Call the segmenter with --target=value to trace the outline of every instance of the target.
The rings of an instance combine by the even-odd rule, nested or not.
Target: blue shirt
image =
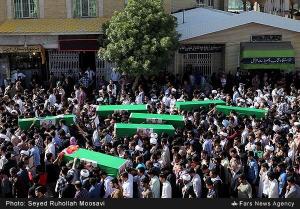
[[[255,180],[256,182],[259,173],[258,169],[258,165],[256,160],[254,159],[248,161],[248,165],[247,180],[248,180],[250,184],[254,183]]]
[[[35,166],[39,166],[41,164],[40,159],[40,154],[39,150],[37,146],[35,146],[28,151],[30,151],[30,155],[33,156],[34,164]]]
[[[100,186],[98,185],[92,185],[89,190],[88,195],[89,199],[101,198],[100,197]]]
[[[284,172],[283,171],[280,175],[279,180],[279,195],[284,195],[282,193],[287,181],[287,174]]]
[[[208,154],[210,156],[212,152],[212,141],[210,139],[206,139],[202,146],[203,147],[203,151],[204,149]]]

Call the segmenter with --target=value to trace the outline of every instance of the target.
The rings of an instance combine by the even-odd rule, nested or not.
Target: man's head
[[[161,173],[159,176],[160,181],[163,183],[165,182],[167,177],[165,173]]]
[[[126,182],[128,180],[129,176],[127,172],[123,172],[125,173],[122,173],[121,178],[123,182]]]
[[[37,198],[41,198],[44,197],[44,196],[46,192],[46,187],[42,186],[38,186],[35,190],[35,196],[36,194]]]

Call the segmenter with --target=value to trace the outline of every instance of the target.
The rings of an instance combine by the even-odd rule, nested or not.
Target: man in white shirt
[[[47,136],[45,142],[46,146],[45,151],[45,155],[44,159],[46,163],[47,158],[47,154],[50,153],[52,153],[53,158],[55,158],[56,157],[55,146],[53,142],[52,143],[52,139],[49,135],[48,138]]]
[[[155,171],[152,167],[152,169],[150,169],[148,173],[151,178],[150,183],[150,187],[153,194],[153,198],[160,198],[160,183],[159,179],[155,173]]]
[[[110,196],[112,193],[113,192],[113,188],[112,188],[110,183],[113,178],[107,175],[108,174],[104,171],[102,171],[101,174],[101,178],[103,182],[105,193],[104,198],[106,198],[110,197]]]
[[[54,91],[50,89],[49,91],[50,95],[48,99],[48,103],[50,106],[54,106],[54,105],[56,102],[56,97],[53,92]]]
[[[268,175],[267,173],[269,180],[269,185],[268,198],[279,198],[279,191],[278,182],[276,178],[275,179],[275,174],[272,172],[268,172]]]
[[[129,179],[128,173],[126,172],[124,172],[121,177],[123,184],[122,183],[123,194],[124,198],[133,198],[133,181],[132,183]]]
[[[166,167],[170,165],[171,162],[170,157],[170,152],[169,148],[167,144],[167,139],[163,138],[165,139],[162,139],[161,144],[163,148],[161,156],[162,163],[162,167]]]
[[[169,182],[168,180],[167,182],[166,175],[162,173],[161,175],[160,173],[160,180],[162,184],[162,193],[161,198],[172,198],[172,188],[170,183]]]
[[[196,196],[196,198],[201,198],[202,187],[201,183],[201,179],[199,175],[195,173],[195,171],[192,167],[190,170],[189,168],[188,174],[192,177],[192,181],[190,182],[192,182],[193,190]]]

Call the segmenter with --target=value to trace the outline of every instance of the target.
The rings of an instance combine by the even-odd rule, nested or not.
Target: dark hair
[[[167,177],[165,173],[160,173],[159,177],[165,179],[167,178],[165,177]]]
[[[270,170],[267,174],[268,177],[273,180],[274,178],[275,180],[275,173],[271,171]]]
[[[46,191],[46,187],[42,186],[38,186],[35,190],[35,191],[40,192],[43,194],[45,194],[47,190]]]
[[[123,172],[121,176],[124,178],[128,178],[128,173],[127,172]]]
[[[66,176],[66,180],[69,184],[70,183],[73,181],[73,175],[68,175]]]
[[[244,181],[245,179],[246,181],[246,175],[244,173],[240,175],[239,178]]]

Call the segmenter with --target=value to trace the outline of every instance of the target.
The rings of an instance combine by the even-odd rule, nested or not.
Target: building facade
[[[300,4],[300,0],[259,0],[255,1],[255,0],[251,1],[235,0],[228,0],[228,8],[224,10],[234,12],[242,12],[246,9],[248,11],[252,9],[255,11],[259,11],[276,15],[284,17],[294,18],[294,14],[293,16],[291,13],[293,9],[293,13],[296,13],[296,11],[299,11]],[[252,8],[251,6],[252,3]]]
[[[253,11],[246,12],[239,14],[235,14],[228,12],[211,9],[198,8],[185,12],[185,23],[181,21],[182,17],[181,12],[174,14],[177,18],[179,22],[177,30],[181,34],[180,41],[181,45],[179,49],[175,54],[175,60],[173,66],[175,73],[182,74],[186,71],[192,71],[208,77],[214,73],[227,72],[235,73],[239,69],[246,71],[255,71],[264,72],[272,70],[293,71],[300,71],[300,21],[269,14]]]

